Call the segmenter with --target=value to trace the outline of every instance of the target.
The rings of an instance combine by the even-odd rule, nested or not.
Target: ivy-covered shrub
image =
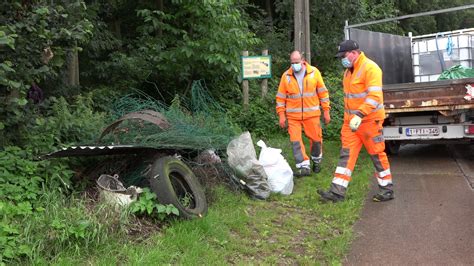
[[[234,123],[236,123],[243,131],[247,130],[257,137],[267,137],[276,134],[286,134],[286,130],[279,128],[277,115],[275,109],[275,97],[279,79],[274,78],[269,83],[269,91],[266,98],[260,98],[258,89],[255,84],[251,84],[251,95],[248,110],[244,109],[242,104],[229,103],[225,104],[229,115]],[[331,104],[331,123],[327,125],[322,124],[324,138],[328,140],[339,140],[340,136],[340,130],[343,122],[344,108],[344,95],[342,85],[342,74],[336,73],[328,73],[323,76],[325,84],[329,91]],[[236,92],[234,97],[241,97]],[[231,94],[229,92],[227,96]]]
[[[244,109],[242,105],[233,105],[228,107],[228,113],[233,122],[237,124],[243,131],[249,131],[253,135],[259,137],[267,137],[276,134],[280,132],[278,124],[278,121],[275,110],[275,100],[269,97],[264,99],[258,98],[251,100],[249,104],[248,109]]]
[[[101,226],[100,222],[94,223],[90,222],[91,217],[84,217],[84,209],[76,206],[67,207],[57,200],[62,197],[66,198],[71,190],[71,178],[74,174],[66,160],[57,160],[38,161],[38,156],[48,153],[68,144],[87,141],[96,138],[105,123],[105,114],[92,111],[92,98],[86,95],[77,97],[70,103],[61,97],[49,99],[39,105],[35,105],[19,99],[9,104],[8,108],[1,110],[0,114],[10,118],[3,121],[7,127],[0,128],[3,144],[0,149],[0,262],[12,262],[37,256],[39,251],[44,256],[42,249],[46,246],[53,248],[58,252],[61,248],[77,245],[85,239],[92,239],[97,232],[97,228]],[[47,238],[34,232],[47,230],[54,230]],[[60,223],[58,219],[62,216],[70,218]],[[57,209],[56,216],[50,212],[53,207]]]
[[[20,221],[26,219],[30,219],[35,216],[40,212],[44,211],[43,205],[40,199],[45,191],[44,186],[48,181],[60,180],[66,185],[67,180],[72,176],[72,171],[60,163],[46,163],[35,161],[32,152],[16,146],[9,146],[0,151],[0,256],[0,263],[4,261],[11,261],[22,256],[30,256],[32,248],[32,242],[26,241],[24,233],[24,223]],[[55,184],[55,187],[60,188],[61,187]]]
[[[342,126],[344,113],[344,94],[342,84],[342,73],[327,73],[325,76],[323,72],[323,78],[326,86],[329,91],[330,96],[331,108],[330,115],[331,113],[331,121],[329,125],[323,127],[323,135],[325,139],[332,140],[340,140],[340,131]]]

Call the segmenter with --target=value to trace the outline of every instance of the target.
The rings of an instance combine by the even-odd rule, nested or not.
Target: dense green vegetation
[[[37,161],[38,156],[71,144],[90,143],[113,117],[113,104],[120,97],[139,90],[167,104],[178,98],[189,98],[193,81],[203,80],[213,96],[225,109],[230,120],[237,127],[269,140],[277,139],[273,145],[282,146],[286,140],[278,128],[274,108],[274,97],[281,73],[288,67],[288,55],[293,46],[293,0],[223,0],[219,1],[155,0],[72,1],[60,0],[13,0],[0,2],[0,216],[0,262],[25,262],[36,263],[62,262],[68,255],[79,260],[96,249],[106,252],[109,244],[117,239],[127,239],[136,224],[133,216],[117,217],[110,215],[100,206],[91,206],[89,197],[84,196],[87,183],[79,178],[84,165],[92,162],[76,159]],[[427,1],[361,0],[319,1],[311,0],[311,16],[312,62],[320,69],[331,93],[333,123],[323,130],[327,139],[338,140],[342,111],[341,68],[333,56],[338,42],[342,40],[344,20],[349,19],[350,24],[471,3],[467,0],[433,0]],[[474,26],[473,10],[465,11],[372,26],[371,30],[402,34],[411,31],[416,35],[470,27]],[[255,81],[250,82],[251,103],[248,110],[243,110],[239,78],[241,50],[249,50],[251,54],[258,54],[266,48],[272,56],[273,77],[269,82],[269,97],[261,99],[259,84]],[[214,227],[220,210],[227,211],[222,205],[234,200],[242,201],[236,213],[245,212],[245,205],[258,206],[234,195],[217,202],[208,220],[196,222],[203,226]],[[305,200],[303,207],[313,208],[314,197],[306,198],[316,184],[311,180],[308,189],[283,202]],[[230,242],[230,236],[216,235],[212,246],[224,247],[231,243],[234,251],[238,243],[248,246],[249,242]],[[175,252],[157,260],[163,262],[175,262],[184,247],[177,246]],[[343,254],[330,252],[313,259],[337,262]],[[162,234],[169,234],[164,242],[183,226],[174,223]],[[331,220],[346,207],[329,212],[323,211],[324,220]],[[149,243],[137,248],[137,262]],[[357,206],[346,211],[357,212],[362,201],[358,195]],[[101,253],[90,255],[100,262]],[[349,238],[344,230],[343,237],[346,245]],[[252,221],[236,221],[242,226]],[[248,260],[237,256],[235,262]]]

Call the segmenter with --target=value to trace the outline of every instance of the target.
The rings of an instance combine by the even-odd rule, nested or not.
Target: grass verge
[[[252,264],[339,264],[347,253],[352,237],[352,227],[359,216],[373,171],[369,158],[365,152],[361,154],[350,185],[346,201],[336,204],[324,204],[319,202],[316,188],[328,188],[339,156],[339,142],[327,141],[324,145],[324,159],[321,173],[307,177],[296,179],[293,194],[289,196],[273,195],[266,201],[252,201],[243,193],[233,193],[222,187],[216,188],[213,192],[216,200],[210,208],[207,216],[201,219],[186,221],[174,220],[160,231],[139,242],[128,240],[122,236],[110,237],[110,242],[97,246],[95,251],[86,255],[66,249],[53,259],[54,264],[92,264],[105,265],[128,264]],[[280,136],[266,141],[268,146],[281,148],[290,165],[293,165],[290,145],[287,137]]]

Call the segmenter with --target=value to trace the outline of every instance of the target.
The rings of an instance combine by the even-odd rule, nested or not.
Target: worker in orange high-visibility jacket
[[[381,192],[373,196],[373,201],[386,201],[394,198],[392,179],[389,162],[386,154],[382,126],[385,116],[382,87],[382,72],[378,65],[367,57],[359,50],[359,45],[354,40],[346,40],[341,43],[336,56],[341,59],[342,64],[346,68],[343,79],[345,112],[341,135],[342,147],[340,153],[340,157],[329,191],[318,190],[322,200],[336,202],[344,200],[347,188],[362,145],[366,148],[375,167],[375,175]]]
[[[330,108],[329,93],[324,84],[320,71],[306,62],[299,51],[293,51],[290,56],[291,67],[283,73],[276,98],[276,110],[279,116],[279,125],[284,129],[287,125],[296,165],[296,169],[294,175],[298,177],[311,175],[311,167],[310,158],[306,153],[304,144],[302,140],[302,128],[310,141],[310,154],[313,165],[312,169],[316,173],[320,172],[323,151],[322,150],[322,133],[320,117],[322,108],[324,115],[324,119],[326,124],[330,122]]]

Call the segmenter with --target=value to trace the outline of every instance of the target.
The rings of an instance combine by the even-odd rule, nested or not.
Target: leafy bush
[[[50,179],[58,178],[61,180],[69,180],[72,172],[62,165],[44,164],[33,160],[33,156],[31,151],[22,149],[11,145],[0,152],[0,214],[1,218],[0,223],[0,262],[7,261],[25,255],[30,255],[32,242],[24,241],[24,224],[20,221],[24,219],[30,219],[45,209],[41,205],[38,201],[44,192],[43,187],[45,179]]]
[[[5,262],[9,263],[29,261],[34,264],[46,263],[60,253],[72,251],[85,254],[118,238],[125,238],[131,225],[128,211],[119,212],[105,204],[99,204],[76,194],[68,195],[64,193],[70,186],[70,179],[73,173],[62,161],[34,161],[32,151],[10,146],[0,152],[0,263]],[[156,195],[147,189],[131,207],[130,212],[140,216],[145,215],[161,220],[170,215],[179,215],[178,209],[171,205],[163,205],[156,202]]]
[[[225,105],[228,110],[228,114],[234,123],[236,123],[243,131],[247,130],[257,137],[269,137],[286,131],[279,128],[277,115],[275,109],[275,97],[278,86],[279,78],[274,78],[269,81],[269,91],[267,97],[263,99],[258,95],[259,91],[255,86],[255,84],[251,84],[250,92],[251,96],[248,110],[244,110],[241,104],[237,104],[234,102],[229,102]],[[323,124],[323,134],[325,139],[332,140],[338,140],[340,135],[340,130],[343,122],[344,108],[344,95],[342,85],[342,74],[329,72],[323,75],[324,82],[329,91],[331,103],[331,123],[327,126]],[[238,96],[238,93],[234,93],[234,97]]]
[[[135,214],[142,215],[146,214],[147,215],[162,220],[169,215],[173,214],[179,217],[179,210],[174,206],[170,204],[169,205],[165,205],[157,203],[156,194],[152,192],[147,188],[144,188],[137,201],[133,202],[130,207],[130,211]]]
[[[16,204],[0,199],[0,214],[2,218],[0,222],[0,262],[19,263],[28,261],[32,264],[46,264],[62,253],[73,253],[79,256],[84,256],[96,250],[101,246],[116,242],[128,243],[128,235],[137,222],[130,216],[130,212],[140,216],[145,215],[161,220],[170,215],[179,215],[178,209],[171,205],[162,205],[155,202],[155,195],[148,190],[127,210],[118,211],[109,205],[93,202],[82,195],[74,194],[67,196],[60,192],[45,186],[38,197],[34,205],[44,207],[35,207],[27,201]]]
[[[38,167],[38,163],[31,160],[31,153],[20,148],[12,146],[13,147],[6,147],[4,151],[0,151],[0,198],[14,202],[21,202],[33,200],[36,200],[41,189],[41,183],[44,179],[37,174]]]
[[[87,9],[85,3],[81,1],[75,1],[70,3],[66,1],[56,1],[56,3],[44,1],[9,1],[0,3],[0,16],[2,23],[0,30],[0,38],[6,41],[0,43],[0,47],[5,42],[9,46],[0,55],[0,77],[0,84],[5,86],[9,90],[20,92],[24,95],[32,83],[39,83],[49,78],[60,80],[59,75],[67,61],[66,54],[74,49],[79,49],[78,45],[87,42],[92,36],[93,25],[87,18]],[[48,50],[55,55],[46,60]]]
[[[93,101],[90,94],[86,94],[78,96],[69,103],[63,96],[58,98],[52,97],[38,105],[25,102],[27,100],[15,99],[4,106],[5,108],[0,109],[0,117],[3,121],[3,130],[0,126],[0,135],[4,146],[14,145],[30,149],[34,154],[38,155],[46,152],[50,152],[65,145],[90,142],[96,138],[105,124],[106,114],[93,111]]]
[[[278,120],[276,114],[274,100],[273,98],[268,97],[264,99],[258,98],[251,101],[247,110],[243,109],[242,105],[238,104],[228,105],[228,114],[234,123],[235,123],[244,131],[248,131],[252,133],[252,135],[260,137],[267,137],[275,134],[279,132]]]
[[[37,239],[32,240],[28,238],[43,237],[45,235],[26,236],[29,229],[25,224],[35,228],[47,225],[56,230],[60,230],[61,239],[55,238],[53,242],[60,244],[72,238],[77,239],[88,237],[85,233],[90,231],[90,226],[83,216],[84,212],[73,207],[69,210],[56,205],[55,198],[48,202],[39,199],[45,197],[45,192],[61,195],[66,191],[70,191],[71,184],[70,180],[73,173],[65,162],[60,160],[42,161],[35,160],[37,155],[45,152],[49,152],[68,143],[83,141],[97,136],[99,130],[103,125],[105,119],[103,114],[93,112],[91,107],[91,98],[80,96],[71,105],[63,98],[52,98],[40,106],[26,104],[20,99],[15,99],[0,113],[10,119],[4,120],[6,127],[0,130],[4,137],[3,141],[7,143],[17,143],[23,146],[5,146],[0,152],[0,220],[0,261],[10,261],[26,256],[30,257],[44,242]],[[50,223],[40,218],[51,214],[42,212],[52,206],[56,206],[67,217],[83,217],[68,222],[68,226],[64,227],[58,222]],[[34,232],[45,232],[47,229],[41,228]],[[50,243],[46,246],[55,246]]]
[[[98,137],[102,128],[104,128],[106,119],[105,113],[94,112],[92,108],[93,101],[90,95],[79,95],[70,104],[64,97],[56,98],[53,97],[48,100],[47,106],[43,111],[43,115],[36,117],[33,124],[26,128],[27,132],[24,132],[26,140],[25,143],[32,147],[35,152],[41,153],[51,151],[52,148],[56,148],[70,144],[91,143]]]
[[[323,126],[323,134],[325,139],[335,140],[339,140],[340,136],[340,131],[342,126],[344,114],[344,94],[342,84],[342,73],[326,73],[323,77],[326,86],[329,91],[331,104],[331,123],[327,126]]]
[[[10,261],[20,256],[29,255],[31,252],[31,246],[26,243],[22,243],[21,238],[22,228],[23,230],[22,224],[18,222],[18,219],[25,217],[32,213],[32,205],[28,202],[23,202],[16,204],[2,199],[0,202],[0,217],[2,218],[0,221],[0,263],[6,261]]]
[[[168,103],[176,94],[185,95],[189,92],[193,80],[206,78],[210,88],[226,88],[214,86],[215,84],[230,83],[234,81],[240,70],[240,57],[241,51],[252,47],[261,41],[250,31],[247,20],[242,17],[240,1],[230,0],[223,1],[208,1],[204,4],[200,2],[190,1],[168,1],[164,10],[157,10],[156,6],[138,1],[128,1],[126,11],[128,15],[120,19],[131,24],[123,27],[123,34],[127,34],[127,38],[122,38],[122,49],[98,48],[87,47],[87,50],[100,50],[104,55],[86,66],[87,76],[97,84],[99,80],[103,80],[118,90],[126,91],[132,88],[139,88],[149,94],[155,93]],[[136,10],[136,16],[130,15],[128,10]]]

